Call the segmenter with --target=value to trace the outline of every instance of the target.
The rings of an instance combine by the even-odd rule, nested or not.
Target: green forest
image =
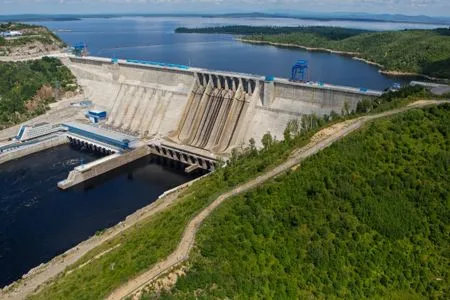
[[[223,27],[201,28],[179,28],[175,32],[222,33],[244,35],[243,40],[267,43],[275,43],[314,48],[323,48],[345,52],[358,53],[358,57],[383,65],[386,71],[406,72],[422,74],[434,77],[450,79],[450,28],[442,28],[431,30],[408,30],[373,32],[351,29],[331,27],[263,27],[239,26],[227,26]]]
[[[94,249],[70,267],[53,282],[39,293],[29,298],[34,299],[102,299],[113,290],[137,274],[144,271],[169,254],[175,249],[186,225],[192,217],[214,200],[217,196],[277,165],[287,159],[292,150],[306,145],[313,134],[318,130],[329,124],[358,116],[359,113],[369,112],[378,112],[407,104],[417,98],[423,99],[427,97],[426,91],[416,86],[396,92],[391,92],[354,112],[342,109],[343,116],[336,112],[326,116],[320,117],[315,115],[307,116],[301,120],[292,120],[284,133],[285,141],[277,141],[268,133],[262,138],[263,150],[256,150],[254,140],[250,140],[245,152],[239,154],[234,151],[226,167],[220,168],[208,176],[195,183],[185,191],[171,208],[142,221],[118,236]],[[99,258],[90,260],[106,250],[108,252]]]
[[[63,65],[59,59],[54,58],[45,57],[39,60],[19,62],[0,62],[0,129],[19,123],[43,113],[48,109],[48,104],[55,101],[53,92],[58,88],[61,94],[67,91],[72,91],[76,89],[76,79],[69,69]]]
[[[413,110],[388,118],[381,119],[367,125],[360,131],[347,137],[303,162],[299,168],[275,179],[252,191],[228,200],[212,214],[202,226],[197,236],[195,249],[189,261],[187,274],[179,279],[173,289],[160,295],[147,294],[142,298],[183,299],[311,299],[448,299],[450,289],[450,104]]]
[[[228,34],[251,35],[267,35],[280,34],[303,33],[315,34],[331,40],[339,40],[363,33],[371,32],[372,31],[358,29],[334,27],[316,26],[307,27],[303,26],[294,27],[290,26],[281,27],[271,26],[257,26],[235,25],[228,26],[209,27],[199,28],[192,28],[180,27],[175,30],[176,33],[213,33]]]

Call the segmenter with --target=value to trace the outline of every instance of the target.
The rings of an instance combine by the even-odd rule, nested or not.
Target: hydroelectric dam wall
[[[268,132],[280,139],[288,122],[293,119],[299,119],[304,115],[314,113],[318,115],[329,114],[332,110],[340,113],[346,102],[351,110],[356,108],[357,103],[365,98],[373,98],[379,96],[382,92],[324,84],[312,84],[291,82],[286,79],[277,78],[267,81],[261,76],[163,64],[159,65],[136,61],[117,60],[114,64],[110,59],[94,57],[70,57],[63,60],[76,76],[87,98],[93,101],[96,107],[108,111],[108,117],[104,126],[134,135],[145,140],[158,140],[158,146],[183,149],[184,153],[193,153],[212,158],[228,154],[232,148],[248,143],[249,138],[254,138],[258,144],[264,134]]]

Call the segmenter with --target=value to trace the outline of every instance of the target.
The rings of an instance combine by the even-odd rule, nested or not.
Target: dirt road
[[[137,293],[141,290],[148,284],[174,267],[187,260],[194,243],[196,234],[200,225],[211,213],[215,209],[226,200],[234,196],[252,189],[268,180],[273,178],[298,165],[301,161],[327,147],[336,141],[356,130],[369,121],[403,112],[413,108],[422,107],[428,105],[444,103],[450,101],[418,101],[406,107],[374,115],[361,117],[336,124],[320,131],[312,138],[310,143],[304,147],[294,152],[287,161],[258,177],[243,184],[220,196],[190,221],[183,234],[180,242],[175,251],[169,255],[166,259],[160,262],[144,273],[124,284],[108,296],[107,300],[116,300],[131,296]]]

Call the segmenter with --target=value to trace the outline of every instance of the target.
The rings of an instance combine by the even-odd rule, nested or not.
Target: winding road
[[[197,231],[204,220],[221,204],[226,200],[234,196],[247,191],[279,175],[296,166],[302,161],[329,146],[336,141],[355,131],[368,122],[376,119],[393,115],[415,108],[419,108],[430,105],[435,105],[445,103],[450,103],[450,100],[420,100],[402,108],[389,111],[374,115],[365,116],[349,120],[339,123],[333,125],[320,131],[314,135],[309,144],[295,151],[290,155],[289,159],[276,167],[220,196],[207,207],[198,214],[189,222],[175,251],[162,261],[153,266],[148,270],[120,287],[111,293],[106,299],[117,300],[132,296],[140,291],[146,286],[161,275],[169,272],[172,268],[177,266],[187,260],[194,244]]]

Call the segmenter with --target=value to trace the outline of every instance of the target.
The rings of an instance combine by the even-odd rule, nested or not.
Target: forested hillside
[[[73,91],[77,88],[76,79],[67,67],[62,64],[60,60],[53,58],[44,57],[43,59],[30,61],[18,62],[0,62],[0,129],[16,124],[43,113],[48,109],[48,104],[55,101],[55,94],[57,90],[61,96],[68,91]]]
[[[363,299],[447,299],[450,291],[450,104],[424,109],[417,109],[367,125],[363,130],[346,138],[307,160],[297,169],[250,192],[224,203],[202,226],[197,238],[197,245],[188,264],[187,274],[178,280],[173,290],[157,296],[166,299],[183,298],[294,299],[320,298]],[[153,294],[146,294],[143,299],[157,297]]]
[[[251,35],[265,35],[280,34],[303,33],[315,34],[331,40],[339,40],[363,33],[372,32],[367,30],[347,28],[315,26],[307,27],[302,26],[296,27],[289,26],[281,27],[255,26],[236,25],[232,25],[228,26],[209,27],[199,28],[192,28],[180,27],[175,30],[176,33],[213,33],[228,34]]]
[[[371,32],[331,27],[291,27],[290,29],[283,27],[225,26],[225,27],[187,29],[180,28],[176,32],[225,33],[244,35],[243,40],[251,42],[280,44],[306,47],[311,48],[324,48],[337,51],[349,52],[361,58],[383,65],[383,69],[387,71],[404,72],[423,74],[430,76],[450,79],[450,28],[443,28],[432,30],[414,30]]]
[[[314,115],[306,116],[301,120],[292,120],[285,131],[285,141],[275,141],[270,134],[264,135],[262,142],[265,148],[261,150],[255,149],[255,141],[251,140],[245,152],[238,155],[234,151],[226,168],[220,168],[209,176],[195,183],[181,195],[177,201],[166,210],[140,222],[122,234],[95,248],[70,267],[53,282],[29,299],[103,299],[112,291],[128,280],[141,273],[171,253],[176,247],[187,223],[197,214],[221,194],[255,177],[281,163],[288,158],[293,149],[299,148],[307,144],[312,134],[329,123],[342,121],[343,117],[336,113],[322,117]],[[416,99],[423,99],[429,96],[423,88],[417,87],[411,87],[395,92],[390,92],[370,103],[358,107],[357,113],[380,112],[404,105]],[[355,118],[357,114],[353,113],[343,118]]]
[[[56,35],[47,28],[42,26],[10,22],[8,23],[0,23],[0,32],[17,31],[21,32],[22,35],[18,36],[5,38],[0,36],[0,56],[25,56],[43,54],[62,49],[62,48],[66,46],[64,42]]]

